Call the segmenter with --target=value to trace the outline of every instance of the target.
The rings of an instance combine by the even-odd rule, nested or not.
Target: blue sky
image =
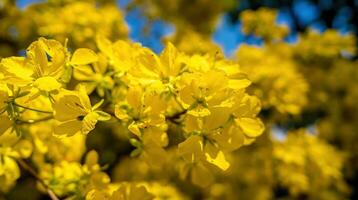
[[[160,38],[171,33],[175,30],[173,26],[161,20],[157,20],[151,23],[152,28],[147,35],[143,35],[143,27],[147,25],[149,22],[141,13],[140,9],[135,9],[126,14],[126,20],[131,30],[130,35],[131,39],[151,48],[156,52],[160,52],[163,47]],[[256,45],[260,45],[261,43],[260,39],[253,37],[245,37],[240,30],[240,23],[232,24],[224,13],[220,20],[217,28],[213,36],[213,40],[220,45],[221,45],[226,55],[230,56],[235,49],[242,43],[247,43]],[[308,24],[313,28],[319,31],[323,31],[326,27],[319,20],[319,12],[318,8],[307,0],[294,0],[294,11],[298,18],[300,23],[304,25]],[[342,33],[347,32],[350,28],[347,23],[347,20],[353,11],[349,8],[344,8],[338,11],[338,15],[335,19],[333,24],[334,28],[339,29]],[[280,9],[277,22],[281,24],[285,24],[290,27],[294,26],[290,17],[288,10]],[[18,0],[17,5],[22,8],[26,7],[28,4],[36,2],[41,2],[41,0]],[[297,34],[293,32],[285,39],[289,42],[295,42],[297,39]],[[127,4],[129,0],[117,0],[118,6],[123,8]],[[320,1],[321,6],[331,6],[333,0]]]

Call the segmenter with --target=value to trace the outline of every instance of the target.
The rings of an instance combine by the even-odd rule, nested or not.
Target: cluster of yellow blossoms
[[[261,8],[256,11],[248,10],[243,11],[240,16],[242,23],[242,32],[246,34],[252,34],[263,39],[268,42],[272,40],[279,40],[283,38],[288,35],[289,31],[288,27],[284,25],[278,25],[276,22],[277,14],[276,10],[271,9],[267,8]]]
[[[236,1],[232,0],[215,1],[207,0],[140,0],[132,0],[130,5],[127,7],[139,8],[143,8],[142,12],[147,15],[149,19],[163,19],[169,22],[174,24],[177,29],[184,32],[188,28],[199,32],[205,35],[209,34],[213,32],[221,14],[227,10],[234,7],[237,3]]]
[[[290,32],[286,26],[276,24],[277,11],[266,8],[241,13],[242,32],[262,39],[263,46],[240,45],[231,59],[224,57],[219,47],[210,39],[220,13],[234,5],[234,1],[182,0],[165,1],[133,0],[127,8],[148,8],[141,12],[151,19],[161,18],[176,25],[176,33],[163,39],[166,48],[159,54],[128,39],[128,29],[121,11],[112,0],[52,0],[32,5],[22,10],[18,9],[13,1],[0,1],[0,10],[5,16],[0,22],[0,198],[17,199],[40,199],[43,194],[53,199],[120,200],[239,199],[344,199],[351,193],[347,181],[358,172],[356,136],[358,115],[356,100],[358,96],[356,85],[358,75],[356,56],[355,37],[350,34],[342,35],[332,29],[321,33],[310,30],[298,36],[297,44],[284,43],[284,38]]]
[[[69,42],[69,47],[74,48],[79,48],[84,47],[94,49],[96,48],[95,37],[99,34],[111,39],[128,39],[129,28],[124,20],[123,12],[117,6],[114,1],[106,0],[98,2],[94,0],[82,0],[78,1],[66,0],[56,0],[42,1],[38,3],[30,5],[22,9],[17,8],[14,0],[2,0],[0,3],[0,12],[4,13],[4,17],[0,19],[0,41],[4,41],[0,45],[0,57],[16,55],[19,49],[24,49],[33,41],[40,37],[52,38],[57,40],[62,43]]]
[[[304,193],[314,199],[338,199],[341,197],[341,193],[344,193],[348,190],[346,184],[343,180],[343,175],[341,171],[344,161],[344,155],[333,147],[325,142],[320,140],[315,136],[311,135],[303,130],[299,130],[294,133],[289,133],[285,141],[274,145],[273,157],[277,163],[277,176],[279,182],[288,188],[289,192],[294,196]]]
[[[184,162],[184,177],[189,176],[194,183],[205,185],[202,181],[212,168],[227,170],[230,165],[226,159],[227,154],[245,144],[249,144],[264,131],[264,125],[256,116],[260,109],[260,102],[256,97],[248,95],[245,90],[251,83],[235,63],[206,55],[187,55],[178,51],[170,42],[159,56],[149,49],[136,44],[123,41],[111,42],[105,38],[98,36],[97,41],[99,52],[80,47],[71,54],[65,46],[55,40],[40,39],[34,42],[27,48],[26,57],[10,57],[1,59],[0,69],[2,76],[1,111],[2,134],[12,134],[21,138],[28,136],[29,146],[40,138],[32,128],[44,122],[52,127],[48,131],[59,137],[74,137],[79,134],[87,134],[93,130],[98,122],[118,119],[116,123],[121,123],[128,127],[129,141],[135,148],[130,155],[138,156],[154,167],[160,167],[167,161],[166,148],[178,148],[178,154]],[[43,159],[38,159],[46,185],[60,196],[71,194],[85,196],[92,186],[87,181],[96,178],[95,184],[109,183],[109,178],[96,170],[91,170],[89,164],[82,166],[79,163],[59,160],[53,164],[48,163]],[[91,94],[97,96],[94,106],[89,97]],[[179,131],[180,136],[172,135],[173,129]],[[176,137],[182,138],[171,144],[170,140]],[[80,178],[73,184],[67,184],[74,178]],[[18,176],[14,176],[9,181],[12,185]],[[38,148],[37,153],[44,150]],[[81,180],[83,175],[87,180]],[[16,166],[16,161],[11,164]],[[94,188],[102,188],[95,185]]]
[[[128,35],[128,28],[124,22],[124,18],[120,10],[116,6],[115,4],[106,4],[99,6],[94,2],[88,1],[75,1],[63,4],[61,3],[53,3],[53,6],[49,6],[48,3],[37,4],[30,6],[24,11],[23,15],[27,16],[31,16],[31,22],[27,22],[30,27],[36,27],[37,35],[47,37],[51,37],[63,43],[67,37],[72,47],[87,47],[94,48],[95,44],[94,39],[97,34],[103,35],[109,38],[126,38]]]
[[[282,114],[288,113],[289,114],[299,114],[307,102],[307,98],[308,86],[307,82],[299,72],[296,65],[292,60],[293,55],[290,52],[289,47],[284,44],[277,45],[270,45],[262,47],[258,47],[243,45],[237,50],[237,58],[239,63],[243,70],[249,74],[250,78],[255,84],[252,88],[253,92],[263,100],[263,106],[265,109],[269,109],[273,107]]]

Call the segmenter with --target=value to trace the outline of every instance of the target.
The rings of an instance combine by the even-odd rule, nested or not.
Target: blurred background
[[[224,0],[219,2],[227,7],[221,12],[216,26],[213,30],[212,39],[222,47],[226,55],[231,55],[238,45],[242,43],[255,44],[262,44],[261,39],[253,36],[246,36],[240,31],[241,24],[239,18],[240,13],[244,10],[251,9],[256,10],[262,7],[276,8],[278,11],[277,23],[287,25],[292,32],[284,39],[288,42],[293,42],[297,41],[297,33],[302,32],[310,28],[312,28],[321,32],[327,29],[333,28],[342,33],[352,32],[357,34],[358,20],[358,0],[277,0]],[[135,7],[126,12],[125,19],[130,28],[130,32],[129,37],[133,40],[151,48],[160,53],[163,46],[160,40],[163,36],[171,34],[175,31],[175,27],[169,22],[162,19],[145,16],[143,12],[144,7]],[[24,8],[33,3],[41,2],[41,0],[17,0],[16,5],[20,8]],[[124,10],[131,6],[131,0],[115,0],[117,6]]]

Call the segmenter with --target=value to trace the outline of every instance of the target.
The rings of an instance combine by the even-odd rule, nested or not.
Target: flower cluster
[[[210,179],[203,182],[213,168],[226,171],[230,165],[226,158],[227,154],[243,146],[251,143],[264,131],[264,125],[257,116],[260,109],[260,102],[256,97],[248,95],[245,90],[251,83],[236,63],[206,55],[188,55],[178,51],[170,42],[159,56],[149,49],[136,44],[123,41],[112,42],[102,36],[97,37],[98,52],[85,48],[79,48],[72,53],[63,45],[55,40],[41,38],[33,43],[27,48],[26,57],[10,57],[1,59],[0,71],[2,75],[1,104],[2,113],[1,118],[2,127],[1,132],[21,138],[27,135],[31,136],[29,144],[35,143],[34,160],[40,168],[40,175],[46,186],[52,189],[54,193],[60,196],[86,196],[91,189],[103,186],[91,186],[88,181],[93,178],[101,181],[92,184],[106,184],[110,179],[104,174],[91,170],[88,164],[81,166],[78,162],[78,156],[73,155],[63,160],[59,159],[45,142],[57,143],[55,139],[51,139],[51,135],[62,138],[70,137],[82,147],[83,137],[95,129],[97,122],[113,120],[127,127],[129,141],[135,148],[130,155],[138,156],[153,168],[161,168],[167,161],[167,148],[177,148],[178,156],[183,162],[183,178],[190,176],[193,183],[204,186],[211,183]],[[44,159],[43,154],[51,156],[52,164]],[[93,104],[90,96],[97,97],[97,103]],[[70,146],[61,150],[65,155]],[[52,127],[40,130],[46,124]],[[14,182],[18,176],[13,176],[10,182]],[[60,144],[65,145],[67,140],[61,140]],[[90,194],[95,196],[100,195],[95,192]],[[15,145],[9,148],[20,148]],[[170,143],[171,139],[178,142]],[[176,135],[172,132],[179,131]],[[13,165],[17,166],[14,160]]]
[[[273,46],[267,46],[260,48],[252,46],[242,45],[237,52],[237,59],[243,70],[249,74],[250,78],[254,82],[254,87],[252,87],[253,92],[263,100],[263,107],[267,109],[274,108],[279,112],[285,114],[299,114],[307,102],[308,85],[302,74],[298,70],[294,62],[292,62],[292,56],[288,52],[293,51],[283,44],[277,47]]]
[[[280,40],[284,38],[284,37],[288,35],[289,31],[288,27],[284,25],[277,25],[276,20],[278,14],[276,10],[268,8],[261,8],[256,11],[248,10],[242,12],[240,16],[242,23],[242,29],[243,33],[248,34],[252,34],[258,37],[262,37],[265,41],[269,42],[273,40]]]
[[[299,130],[295,132],[289,133],[285,141],[275,143],[274,146],[273,156],[277,163],[277,173],[279,182],[288,188],[290,193],[294,196],[297,196],[302,193],[308,194],[311,198],[320,199],[335,199],[340,197],[342,193],[347,193],[347,189],[346,184],[343,179],[342,171],[344,160],[344,155],[333,147],[311,135],[303,130]]]
[[[237,3],[233,0],[218,1],[202,0],[156,0],[157,1],[149,0],[134,0],[132,4],[133,8],[137,8],[138,7],[143,8],[143,13],[149,17],[149,19],[163,19],[169,22],[174,24],[179,30],[193,29],[202,33],[203,34],[208,34],[212,33],[220,15],[225,11],[230,9],[234,7]],[[187,7],[189,3],[190,7]]]
[[[309,29],[297,33],[297,42],[287,43],[288,27],[277,23],[278,11],[267,8],[243,11],[240,16],[242,30],[246,38],[261,42],[259,46],[241,44],[231,57],[225,55],[213,39],[213,32],[220,15],[236,3],[232,0],[219,1],[201,0],[132,0],[125,7],[131,17],[139,15],[148,23],[138,25],[144,40],[151,33],[150,26],[159,19],[174,25],[174,34],[160,38],[164,48],[160,53],[129,39],[129,30],[115,0],[47,0],[21,9],[11,0],[0,1],[0,199],[39,199],[43,198],[77,200],[122,200],[251,199],[345,199],[356,192],[352,185],[358,178],[358,158],[357,139],[358,110],[356,105],[358,76],[355,38],[351,33],[344,34],[329,29],[320,33]],[[227,16],[236,17],[231,11]]]

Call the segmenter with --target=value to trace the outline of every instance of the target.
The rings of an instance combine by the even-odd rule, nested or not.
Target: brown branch
[[[18,162],[21,167],[27,171],[42,185],[46,190],[48,194],[52,200],[59,200],[59,199],[56,195],[49,187],[38,175],[35,170],[24,161],[21,159],[17,159]]]

